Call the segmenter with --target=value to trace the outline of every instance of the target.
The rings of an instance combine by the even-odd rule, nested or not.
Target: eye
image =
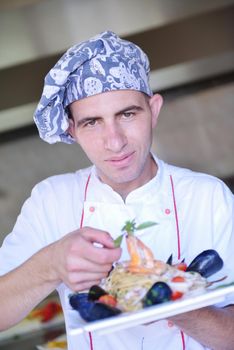
[[[87,121],[82,125],[85,127],[92,127],[96,125],[97,123],[97,119],[91,119]]]
[[[124,111],[123,116],[125,119],[129,119],[133,117],[134,115],[135,114],[131,111],[127,111],[129,112],[125,112]]]

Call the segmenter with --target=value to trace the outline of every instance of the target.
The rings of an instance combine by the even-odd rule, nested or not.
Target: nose
[[[116,125],[112,125],[106,126],[105,131],[104,142],[104,146],[106,150],[109,150],[116,153],[120,151],[124,148],[127,143],[127,138],[124,132],[120,126],[115,124]]]

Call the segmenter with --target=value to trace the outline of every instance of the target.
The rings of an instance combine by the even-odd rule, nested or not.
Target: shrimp
[[[167,264],[159,260],[155,260],[152,252],[141,240],[136,237],[132,235],[128,235],[126,238],[127,248],[130,256],[130,260],[128,264],[127,269],[129,272],[143,274],[155,274],[160,275],[165,272],[167,268]]]

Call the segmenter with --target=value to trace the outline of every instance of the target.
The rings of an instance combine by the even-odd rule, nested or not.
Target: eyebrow
[[[91,117],[90,115],[90,117],[82,118],[81,120],[77,121],[76,126],[77,127],[79,127],[84,124],[93,120],[99,119],[101,117],[95,116]]]
[[[137,105],[131,105],[115,113],[115,116],[118,116],[128,111],[133,110],[138,111],[142,111],[143,109],[143,108]]]
[[[119,116],[126,112],[131,110],[142,111],[143,109],[142,107],[135,105],[131,105],[115,113],[114,116]],[[90,121],[99,119],[102,117],[98,116],[91,116],[83,118],[81,120],[77,121],[76,127],[79,127]]]

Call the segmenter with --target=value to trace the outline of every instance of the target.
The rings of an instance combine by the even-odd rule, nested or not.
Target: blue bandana
[[[34,115],[34,120],[37,126],[41,138],[49,143],[53,143],[61,141],[67,143],[73,143],[74,139],[67,132],[69,124],[66,107],[74,101],[101,93],[116,90],[134,90],[143,92],[152,97],[152,92],[148,83],[149,65],[148,56],[136,45],[128,41],[121,39],[113,32],[106,31],[86,41],[72,47],[67,51],[45,77],[45,84],[41,98]]]

